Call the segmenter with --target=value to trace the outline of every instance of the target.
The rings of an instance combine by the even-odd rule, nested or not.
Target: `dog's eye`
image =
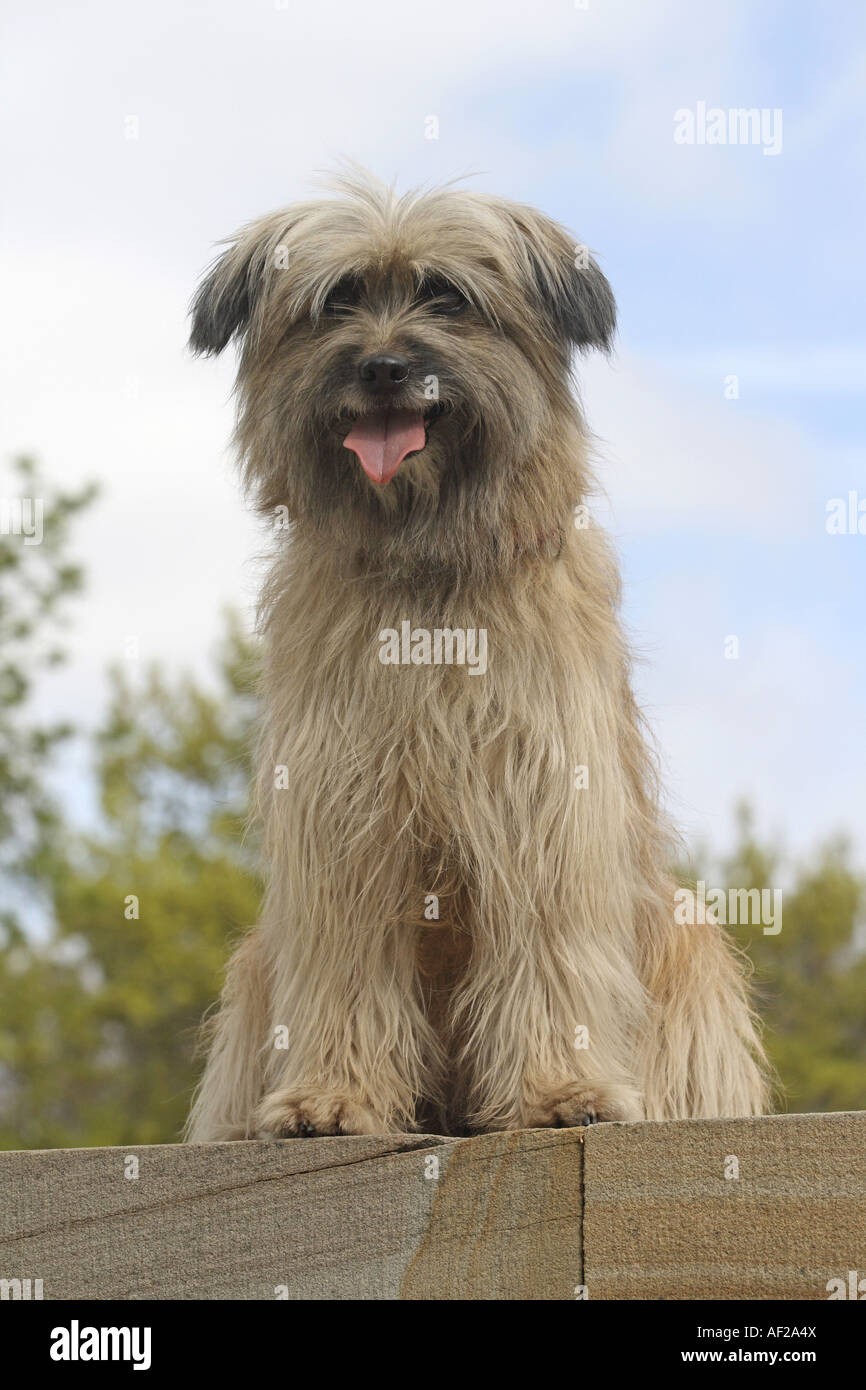
[[[467,305],[467,299],[459,289],[450,282],[440,277],[426,279],[421,287],[419,298],[431,312],[440,315],[453,315],[462,311]]]
[[[330,291],[324,303],[323,308],[324,313],[330,315],[337,315],[348,312],[359,303],[362,290],[361,282],[358,277],[349,275],[337,282]]]

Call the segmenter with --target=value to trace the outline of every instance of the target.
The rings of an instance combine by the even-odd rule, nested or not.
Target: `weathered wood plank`
[[[402,1276],[426,1228],[433,1201],[433,1184],[424,1178],[424,1154],[439,1152],[439,1141],[426,1135],[383,1139],[362,1138],[23,1153],[0,1155],[0,1274],[43,1278],[44,1298],[274,1299],[282,1287],[290,1299],[397,1298]],[[128,1177],[130,1159],[138,1159],[138,1177]]]
[[[573,1299],[582,1279],[581,1230],[584,1147],[582,1130],[533,1130],[507,1134],[493,1134],[455,1144],[435,1194],[428,1226],[403,1280],[400,1293],[403,1299],[540,1300]]]
[[[866,1113],[787,1115],[759,1119],[603,1125],[587,1133],[584,1250],[588,1296],[592,1299],[828,1299],[827,1282],[855,1270],[866,1279]]]
[[[44,1298],[426,1299],[524,1297],[567,1297],[580,1272],[580,1148],[577,1135],[533,1132],[459,1140],[417,1135],[126,1149],[45,1151],[0,1154],[0,1278],[41,1279]]]
[[[464,1140],[421,1135],[122,1149],[0,1153],[0,1280],[41,1280],[44,1299],[169,1299],[564,1300],[584,1286],[590,1299],[828,1298],[828,1280],[866,1279],[866,1113],[526,1131]]]

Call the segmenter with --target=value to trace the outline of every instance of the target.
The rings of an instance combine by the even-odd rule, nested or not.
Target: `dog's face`
[[[614,326],[614,298],[593,260],[557,224],[528,208],[474,193],[447,190],[399,199],[372,182],[343,182],[343,198],[292,207],[258,221],[242,232],[204,281],[194,302],[191,344],[196,352],[219,353],[234,336],[241,340],[239,443],[262,509],[286,505],[291,516],[361,545],[406,545],[442,556],[486,510],[486,523],[509,525],[510,505],[545,489],[539,473],[570,410],[569,365],[574,348],[608,347]]]

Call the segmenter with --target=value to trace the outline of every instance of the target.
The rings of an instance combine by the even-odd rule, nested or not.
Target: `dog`
[[[201,355],[239,344],[237,445],[246,486],[277,537],[261,610],[265,650],[256,796],[268,877],[260,921],[233,954],[186,1135],[190,1141],[411,1131],[460,1134],[613,1121],[755,1115],[768,1106],[766,1068],[742,962],[718,925],[690,927],[676,921],[671,833],[660,810],[655,765],[630,685],[629,656],[618,617],[619,571],[603,531],[586,516],[592,489],[588,437],[571,378],[576,353],[612,347],[615,301],[597,261],[557,223],[529,207],[453,186],[401,195],[360,172],[339,175],[328,196],[279,211],[243,228],[204,279],[192,304],[191,349]]]

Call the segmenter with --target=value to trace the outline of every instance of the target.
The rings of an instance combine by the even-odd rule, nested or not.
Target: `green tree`
[[[44,674],[62,663],[66,655],[56,633],[66,614],[67,599],[82,589],[82,569],[68,557],[70,531],[74,518],[92,502],[97,490],[90,485],[72,493],[52,487],[33,460],[22,456],[0,472],[0,690],[0,889],[3,895],[0,929],[9,941],[20,932],[20,912],[32,892],[33,876],[53,843],[60,817],[51,790],[57,750],[74,732],[66,721],[50,723],[33,719],[30,711],[34,690]]]
[[[139,684],[114,671],[107,717],[94,742],[104,824],[96,834],[66,837],[61,850],[45,862],[43,880],[54,907],[54,928],[48,949],[31,954],[26,969],[29,1003],[23,1010],[13,999],[4,1019],[14,1053],[6,1059],[16,1079],[13,1104],[0,1105],[0,1142],[9,1148],[171,1142],[179,1138],[196,1073],[195,1040],[202,1015],[218,994],[231,940],[255,919],[260,892],[255,843],[244,836],[249,775],[248,739],[254,704],[251,688],[256,649],[230,620],[212,691],[186,677],[171,681],[152,668]]]
[[[4,524],[0,529],[0,1100],[0,1147],[44,1147],[175,1140],[184,1119],[197,1066],[194,1054],[198,1023],[218,992],[231,937],[255,918],[259,893],[255,840],[243,836],[249,778],[248,735],[252,720],[255,649],[230,618],[210,690],[185,677],[170,681],[155,669],[136,682],[116,671],[110,677],[108,711],[92,745],[102,812],[98,831],[85,836],[66,825],[55,794],[59,751],[75,732],[68,724],[35,719],[32,698],[41,678],[64,659],[57,635],[67,599],[82,588],[82,571],[69,557],[72,523],[95,496],[92,486],[73,493],[52,488],[34,462],[20,459],[0,485]]]
[[[40,1069],[61,1010],[71,1018],[80,1001],[66,966],[52,960],[49,948],[38,944],[38,930],[50,916],[50,885],[44,882],[55,859],[63,822],[53,792],[58,754],[74,732],[67,721],[46,722],[32,715],[33,696],[41,680],[66,657],[56,634],[68,611],[67,600],[82,589],[82,570],[68,555],[72,521],[92,502],[96,491],[92,485],[70,492],[52,486],[34,461],[24,456],[0,470],[0,838],[0,1136],[12,1143],[23,1142],[23,1132],[15,1121],[22,1097],[38,1108],[40,1097]]]
[[[818,848],[810,859],[798,864],[791,889],[782,893],[782,930],[776,934],[765,934],[761,927],[736,926],[734,936],[754,962],[760,1011],[765,1021],[765,1044],[780,1077],[785,1107],[792,1111],[854,1110],[866,1108],[866,940],[864,934],[866,883],[851,865],[850,845],[840,837]],[[780,884],[784,863],[779,853],[756,842],[749,810],[740,808],[738,846],[723,868],[724,883],[742,888],[772,889]]]

